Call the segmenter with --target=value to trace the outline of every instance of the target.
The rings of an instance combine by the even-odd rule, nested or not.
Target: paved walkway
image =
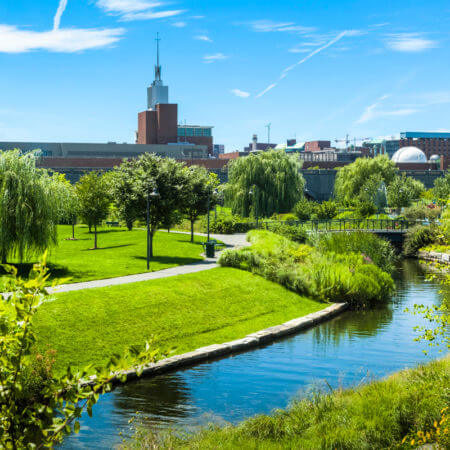
[[[217,261],[219,254],[214,258],[206,258],[204,261],[187,265],[174,267],[154,272],[149,272],[118,277],[70,284],[59,285],[48,289],[49,293],[55,293],[68,292],[87,289],[112,286],[152,280],[208,270],[218,267]],[[222,235],[210,234],[211,238],[219,240],[225,243],[228,248],[233,247],[239,247],[248,245],[245,234]],[[195,234],[201,236],[206,236],[205,234]]]

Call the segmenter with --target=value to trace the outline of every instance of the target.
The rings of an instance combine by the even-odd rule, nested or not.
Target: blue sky
[[[346,133],[358,138],[395,135],[404,130],[450,130],[450,3],[446,0],[386,0],[382,1],[330,0],[227,1],[145,0],[1,0],[0,8],[0,140],[68,141],[73,142],[133,142],[138,112],[146,109],[146,88],[153,79],[155,56],[155,33],[160,32],[164,82],[170,86],[170,101],[179,104],[179,120],[188,123],[214,126],[215,143],[224,143],[229,151],[247,144],[255,132],[266,142],[266,123],[271,123],[272,141],[281,142],[292,137],[302,140],[344,138]]]

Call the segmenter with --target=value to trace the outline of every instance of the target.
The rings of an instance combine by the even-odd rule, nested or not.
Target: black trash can
[[[207,258],[214,258],[215,256],[215,243],[209,241],[205,243],[206,255]]]

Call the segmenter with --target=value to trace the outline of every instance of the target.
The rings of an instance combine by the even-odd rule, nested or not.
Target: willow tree
[[[61,212],[61,205],[60,184],[57,177],[50,177],[45,169],[36,169],[36,158],[33,152],[22,156],[19,150],[0,152],[0,259],[4,263],[11,258],[17,258],[21,261],[26,258],[43,252],[57,241],[57,225]]]
[[[305,181],[299,171],[301,167],[300,161],[294,155],[287,155],[283,150],[277,151],[273,150],[257,154],[251,154],[247,157],[237,159],[230,164],[229,173],[229,181],[225,192],[227,201],[231,205],[233,213],[246,217],[250,216],[269,217],[274,213],[283,213],[290,212],[294,206],[303,196]]]
[[[336,177],[335,188],[335,194],[337,199],[346,204],[353,204],[358,201],[367,200],[367,196],[373,199],[382,184],[388,187],[397,175],[398,170],[394,162],[384,155],[381,155],[374,158],[359,158],[354,162],[339,169]]]

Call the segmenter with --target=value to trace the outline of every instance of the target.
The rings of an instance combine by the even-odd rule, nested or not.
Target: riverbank
[[[138,432],[133,440],[124,445],[124,448],[154,448],[221,449],[324,448],[367,449],[390,448],[399,445],[405,436],[409,436],[406,448],[412,448],[409,444],[414,437],[417,445],[417,431],[425,432],[434,430],[434,422],[442,419],[441,410],[450,404],[450,396],[448,389],[450,382],[450,356],[446,358],[396,373],[384,380],[370,383],[353,389],[338,389],[330,393],[313,394],[309,398],[295,402],[288,410],[278,410],[270,415],[260,415],[233,426],[210,428],[186,437],[168,433],[158,435],[142,431]]]
[[[35,320],[38,351],[56,350],[56,360],[55,371],[64,371],[69,364],[78,369],[90,364],[103,365],[113,354],[122,353],[131,345],[142,345],[153,337],[153,346],[162,350],[175,349],[174,354],[189,352],[204,346],[241,339],[249,334],[325,309],[330,304],[312,300],[289,291],[281,286],[250,273],[230,268],[217,268],[203,272],[144,282],[55,294],[55,300],[40,307]]]

